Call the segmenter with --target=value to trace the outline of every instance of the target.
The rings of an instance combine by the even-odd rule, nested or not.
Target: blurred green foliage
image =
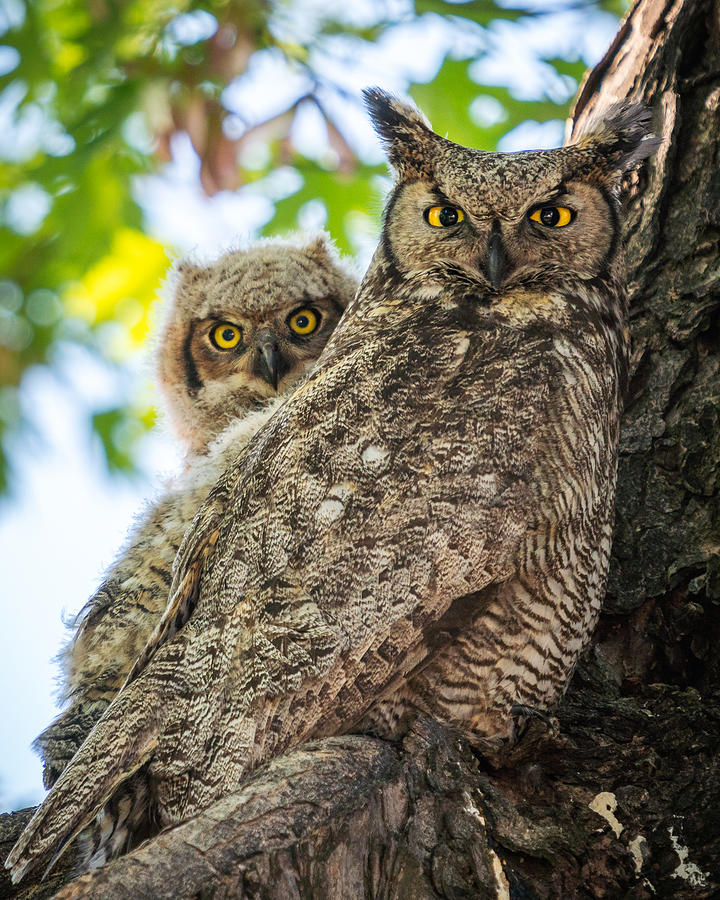
[[[359,232],[377,231],[385,166],[362,159],[334,113],[338,103],[359,106],[359,96],[338,81],[326,64],[328,54],[349,59],[370,43],[379,46],[395,30],[434,17],[446,39],[437,74],[428,83],[407,85],[437,130],[462,143],[493,150],[502,136],[525,120],[564,119],[586,65],[576,55],[545,60],[556,87],[527,100],[500,86],[479,84],[472,67],[491,44],[494,26],[503,21],[519,28],[557,8],[603,9],[617,16],[623,13],[624,1],[541,0],[408,0],[385,4],[367,0],[360,16],[351,4],[324,4],[307,0],[32,0],[0,0],[0,126],[0,242],[0,493],[11,480],[6,440],[31,424],[22,404],[23,376],[33,365],[57,366],[57,349],[63,341],[77,341],[117,365],[147,336],[147,312],[167,264],[164,247],[143,232],[143,215],[132,194],[133,176],[158,171],[172,156],[172,137],[186,132],[201,162],[200,179],[206,194],[262,186],[279,166],[294,170],[296,186],[274,200],[274,215],[264,230],[273,234],[295,227],[309,201],[323,203],[327,226],[343,249],[354,250]],[[278,112],[253,117],[227,105],[226,87],[247,80],[260,53],[278,54],[302,89]],[[89,421],[113,469],[131,470],[138,441],[152,422],[152,410],[130,404],[92,412]],[[310,157],[298,147],[292,130],[300,108],[312,104],[325,125],[324,150]],[[368,84],[382,80],[369,70]]]

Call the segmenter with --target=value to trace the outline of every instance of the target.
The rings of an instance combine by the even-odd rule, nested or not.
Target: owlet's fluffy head
[[[618,276],[622,266],[618,190],[624,175],[655,150],[658,143],[648,135],[649,113],[641,107],[625,104],[612,108],[601,122],[591,125],[575,144],[556,149],[513,153],[492,153],[457,145],[433,132],[419,110],[376,88],[364,91],[369,110],[398,178],[386,209],[382,247],[387,262],[403,277],[415,278],[430,290],[434,283],[466,285],[469,291],[496,294],[516,286],[552,286],[560,279],[587,281]]]
[[[245,250],[230,251],[206,267],[185,261],[178,262],[171,277],[171,295],[157,347],[157,372],[173,428],[192,453],[202,452],[229,423],[290,389],[315,363],[356,290],[357,282],[324,233],[306,243],[268,239]]]

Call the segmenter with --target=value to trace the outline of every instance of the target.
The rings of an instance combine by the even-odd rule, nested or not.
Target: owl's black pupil
[[[443,227],[447,227],[456,224],[458,220],[458,213],[456,209],[452,207],[443,207],[439,214],[439,219],[440,223]]]
[[[235,337],[235,333],[233,329],[229,328],[225,328],[222,332],[222,336],[223,340],[227,342],[231,342]]]
[[[558,209],[554,207],[547,207],[540,210],[540,221],[547,226],[554,226],[558,223],[560,216]]]
[[[298,328],[303,329],[307,328],[309,325],[309,318],[305,315],[299,315],[296,319],[296,324]]]

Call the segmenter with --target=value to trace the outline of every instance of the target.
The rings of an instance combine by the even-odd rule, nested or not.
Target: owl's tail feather
[[[78,861],[75,874],[79,875],[102,867],[109,861],[131,849],[148,836],[151,823],[150,809],[151,799],[148,783],[143,771],[132,776],[100,811],[92,824],[81,832],[77,839],[78,849]]]
[[[45,875],[74,840],[103,809],[121,784],[131,778],[150,758],[156,746],[162,723],[162,708],[137,695],[142,683],[137,682],[126,691],[121,692],[92,731],[33,816],[7,858],[5,867],[12,870],[12,882],[17,883],[29,869],[34,868],[53,851],[53,856]]]

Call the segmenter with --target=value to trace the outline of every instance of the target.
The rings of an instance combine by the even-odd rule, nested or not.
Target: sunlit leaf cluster
[[[324,223],[344,250],[351,251],[377,231],[382,194],[386,186],[384,164],[364,148],[348,123],[361,117],[357,66],[367,66],[365,84],[383,83],[387,69],[370,67],[385,54],[392,84],[409,92],[428,114],[435,128],[457,141],[489,149],[521,122],[564,119],[586,64],[574,53],[545,60],[547,84],[524,96],[502,84],[483,84],[477,66],[498,38],[498,27],[524,28],[554,9],[586,7],[621,15],[623,1],[523,0],[429,0],[345,3],[314,0],[127,0],[4,0],[0,6],[0,448],[31,423],[32,412],[23,405],[23,377],[32,365],[57,366],[57,349],[65,340],[84,344],[101,357],[117,365],[147,339],[149,309],[169,260],[161,241],[150,235],[137,197],[136,176],[160,172],[175,154],[178,139],[185,134],[199,160],[199,179],[205,193],[256,191],[270,199],[273,211],[264,232],[279,233],[308,223]],[[135,463],[137,442],[152,422],[152,410],[127,404],[89,411],[89,426],[99,436],[111,467],[130,470]],[[436,29],[438,46],[433,70],[421,79],[393,59],[393,41],[430,27]],[[0,490],[7,488],[9,464],[4,448],[0,453]]]

